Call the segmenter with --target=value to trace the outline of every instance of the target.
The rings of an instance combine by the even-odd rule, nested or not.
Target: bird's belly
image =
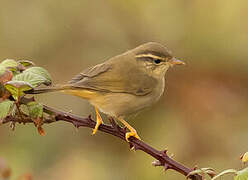
[[[107,94],[91,99],[90,102],[93,105],[97,107],[104,113],[115,117],[128,115],[134,113],[151,105],[159,99],[159,97],[155,97],[149,94],[150,95],[142,96],[136,96],[131,94],[125,93],[114,93],[108,94],[107,92]]]

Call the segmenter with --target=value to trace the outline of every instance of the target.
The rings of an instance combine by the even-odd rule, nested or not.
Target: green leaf
[[[38,75],[43,76],[41,77],[45,78],[46,81],[44,83],[45,85],[49,85],[53,82],[52,81],[51,77],[47,70],[41,67],[31,67],[24,71],[24,73],[27,72],[31,72]]]
[[[19,107],[19,108],[21,112],[22,113],[28,116],[29,116],[29,110],[26,104],[21,104]]]
[[[7,68],[0,64],[0,76],[4,74],[6,72]]]
[[[6,100],[0,103],[0,119],[2,119],[6,117],[6,115],[7,117],[14,104],[14,102],[9,100]]]
[[[215,180],[225,175],[230,174],[236,175],[238,172],[237,170],[233,169],[230,169],[226,170],[215,176],[210,180]]]
[[[208,176],[212,177],[216,174],[213,168],[207,167],[209,168],[202,168],[191,171],[187,176],[187,180],[188,178],[189,180],[190,176],[198,174],[210,175]]]
[[[28,67],[36,65],[31,61],[27,60],[26,60],[18,60],[17,62],[21,64],[25,67]]]
[[[237,172],[237,176],[234,177],[234,180],[248,180],[248,168],[246,168]]]
[[[19,65],[18,64],[15,60],[11,59],[7,59],[3,61],[2,61],[0,65],[6,68],[15,68]]]
[[[51,81],[49,81],[40,75],[38,74],[34,74],[36,73],[30,72],[25,70],[24,72],[19,74],[15,76],[12,80],[21,81],[22,81],[26,82],[30,84],[34,87],[36,87],[42,84],[46,84],[47,83]]]
[[[30,83],[23,81],[17,81],[13,80],[11,81],[10,81],[5,84],[5,88],[10,92],[15,100],[16,100],[20,99],[18,98],[24,95],[24,91],[27,91],[33,89],[33,87]]]
[[[31,118],[35,119],[43,117],[43,105],[37,102],[29,102],[27,105],[29,112],[29,116],[30,114]]]

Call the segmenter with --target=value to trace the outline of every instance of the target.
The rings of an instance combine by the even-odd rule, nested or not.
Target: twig
[[[155,166],[163,166],[165,170],[172,169],[186,176],[190,173],[193,169],[188,168],[169,157],[166,150],[162,151],[157,150],[144,142],[133,137],[130,137],[129,140],[130,147],[135,149],[136,150],[140,150],[150,155],[156,159],[156,161],[152,163]],[[94,128],[96,124],[97,123],[93,120],[92,120],[91,116],[84,118],[68,113],[60,111],[50,107],[44,105],[44,112],[48,114],[54,118],[48,118],[44,119],[43,124],[47,124],[59,121],[65,121],[69,123],[72,123],[75,127],[79,128],[80,127],[85,127]],[[99,131],[101,131],[110,134],[119,138],[125,141],[125,137],[126,129],[119,126],[118,126],[112,118],[110,118],[110,122],[112,126],[103,124],[99,126]],[[12,122],[22,123],[24,121],[22,119],[17,117],[7,116],[2,122],[3,124],[7,123]],[[202,180],[202,176],[201,176],[197,174],[190,176],[189,178],[193,180]],[[31,118],[25,117],[25,123],[33,123],[33,120]],[[25,98],[21,100],[24,102],[32,101],[34,99],[29,99]]]

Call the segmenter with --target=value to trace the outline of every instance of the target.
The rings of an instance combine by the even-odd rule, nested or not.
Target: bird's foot
[[[118,117],[118,120],[122,122],[123,126],[124,124],[126,128],[130,130],[130,132],[128,132],[125,134],[125,138],[127,142],[131,142],[129,140],[129,138],[132,136],[140,140],[142,139],[138,136],[138,135],[135,129],[125,121],[122,117]]]
[[[129,138],[132,136],[140,140],[142,139],[138,136],[138,135],[136,131],[137,130],[132,129],[131,132],[127,132],[125,136],[127,142],[131,142],[129,140]]]

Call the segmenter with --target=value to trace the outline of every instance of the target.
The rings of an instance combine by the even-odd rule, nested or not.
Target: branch
[[[137,139],[134,137],[130,137],[129,140],[130,148],[133,148],[135,150],[140,150],[150,155],[157,160],[152,164],[155,166],[163,166],[165,170],[171,169],[177,171],[185,176],[190,175],[188,174],[194,170],[189,168],[188,168],[172,159],[167,155],[167,151],[160,151],[154,148],[142,141]],[[91,116],[84,118],[64,112],[55,109],[44,105],[44,112],[50,115],[50,117],[43,120],[43,124],[47,124],[52,123],[59,121],[64,121],[73,124],[77,128],[81,127],[85,127],[94,128],[97,123],[93,120],[92,120]],[[110,119],[111,126],[103,124],[99,126],[99,131],[106,132],[104,133],[110,134],[119,138],[125,141],[126,128],[121,128],[111,117]],[[33,123],[33,120],[27,116],[21,118],[11,116],[7,116],[2,122],[3,124],[11,122],[14,123],[18,122],[19,123]],[[202,176],[197,174],[189,176],[190,179],[195,180],[203,180]],[[33,99],[24,98],[21,100],[25,103],[28,101],[32,101]]]

